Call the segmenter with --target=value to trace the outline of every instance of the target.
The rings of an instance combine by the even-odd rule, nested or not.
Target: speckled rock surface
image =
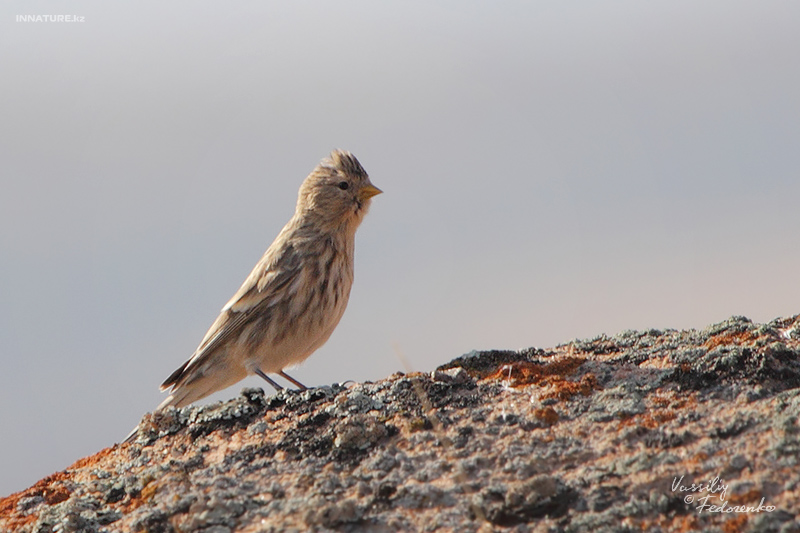
[[[720,531],[800,531],[800,315],[760,325],[738,316],[700,331],[628,331],[615,336],[575,341],[546,350],[473,352],[427,374],[394,375],[382,381],[265,396],[261,389],[248,389],[229,402],[144,415],[135,442],[110,447],[44,479],[28,489],[0,500],[0,532],[199,532],[214,533],[272,531]]]

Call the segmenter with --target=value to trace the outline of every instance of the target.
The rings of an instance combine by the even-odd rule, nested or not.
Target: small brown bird
[[[170,406],[182,407],[236,383],[249,375],[258,374],[278,390],[282,387],[266,375],[275,372],[304,390],[303,385],[285,373],[284,368],[302,362],[327,341],[345,312],[353,280],[355,233],[370,205],[372,197],[383,192],[374,186],[358,160],[350,152],[335,150],[316,167],[301,185],[294,215],[285,226],[238,290],[225,306],[191,357],[165,380],[160,389],[170,391],[170,395],[159,405],[158,410]]]

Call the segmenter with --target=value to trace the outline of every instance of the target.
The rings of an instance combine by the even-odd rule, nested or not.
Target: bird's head
[[[372,197],[383,192],[372,184],[366,172],[356,158],[350,152],[335,150],[317,166],[305,180],[299,191],[296,214],[317,224],[328,230],[333,231],[346,226],[355,230],[368,210]]]

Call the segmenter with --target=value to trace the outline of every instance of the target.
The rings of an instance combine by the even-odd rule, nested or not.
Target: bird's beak
[[[370,198],[383,192],[372,184],[369,184],[359,190],[358,195],[359,201],[364,201]]]

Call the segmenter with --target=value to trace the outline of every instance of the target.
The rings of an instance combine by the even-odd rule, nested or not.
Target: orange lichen
[[[636,416],[631,413],[622,411],[624,412],[618,412],[614,414],[619,421],[618,430],[628,426],[634,425],[636,421]]]
[[[640,424],[641,425],[650,429],[654,429],[666,422],[675,419],[677,415],[672,410],[666,410],[653,413],[646,414],[641,417]]]
[[[709,457],[709,454],[705,452],[699,452],[696,454],[688,460],[689,463],[696,464],[704,463]]]
[[[559,415],[552,407],[548,406],[547,407],[534,409],[533,416],[547,425],[550,426],[554,425],[559,419]]]
[[[748,517],[745,513],[738,516],[727,521],[723,523],[722,530],[725,533],[737,533],[745,530],[745,525],[748,521]]]
[[[585,358],[569,356],[546,364],[542,364],[523,361],[506,364],[501,366],[486,379],[502,380],[510,382],[510,386],[517,387],[534,384],[548,384],[548,378],[558,378],[563,380],[566,376],[570,375],[585,362]]]
[[[5,525],[12,530],[16,529],[35,520],[37,515],[33,514],[26,516],[18,513],[17,508],[20,499],[30,497],[41,496],[47,504],[54,505],[62,502],[69,498],[70,494],[68,490],[63,486],[61,482],[72,477],[67,471],[61,471],[50,475],[39,481],[31,487],[23,491],[12,494],[4,498],[0,499],[0,516],[9,517]]]
[[[501,380],[514,388],[532,385],[537,385],[550,388],[542,394],[541,399],[554,398],[560,400],[568,400],[578,394],[589,396],[593,391],[601,388],[595,375],[591,373],[584,375],[578,382],[568,379],[587,359],[573,356],[568,356],[557,360],[543,364],[522,361],[503,365],[490,374],[487,379]]]
[[[695,393],[691,393],[689,396],[685,396],[674,400],[669,406],[673,409],[682,409],[687,408],[696,409],[698,406],[697,401],[697,397]]]
[[[670,404],[672,401],[668,398],[660,396],[655,396],[651,398],[651,400],[654,404],[660,407],[664,407]]]
[[[77,470],[88,466],[92,466],[99,462],[120,446],[116,444],[114,446],[106,448],[90,456],[84,457],[74,462],[67,470]]]
[[[694,514],[686,516],[680,517],[676,517],[672,525],[677,526],[673,531],[689,533],[690,532],[695,532],[700,530],[700,526],[698,523],[697,517]]]
[[[95,454],[78,460],[65,470],[50,475],[40,480],[28,489],[12,494],[0,500],[0,516],[12,516],[16,509],[20,499],[30,497],[41,496],[48,505],[54,505],[62,502],[69,498],[70,494],[61,482],[68,479],[72,479],[74,471],[97,463],[117,447],[107,448]],[[20,516],[14,527],[18,527],[31,521],[36,516]]]
[[[675,419],[677,415],[674,411],[667,409],[668,410],[661,411],[653,414],[653,418],[660,424]]]
[[[45,500],[48,505],[55,505],[69,499],[70,493],[65,487],[61,486],[51,487],[52,488],[45,489],[41,495]]]
[[[158,483],[150,483],[143,488],[141,492],[141,499],[145,501],[153,498],[156,493],[158,489]]]
[[[733,333],[725,332],[712,336],[703,344],[710,350],[722,345],[742,345],[751,343],[759,337],[748,330],[743,332]]]
[[[17,513],[6,515],[0,509],[0,517],[8,517],[4,525],[9,528],[10,531],[14,531],[36,520],[38,516],[35,514],[27,515],[22,515]]]
[[[655,520],[643,520],[637,524],[642,531],[651,531],[659,528],[667,531],[678,532],[692,532],[701,530],[696,515],[678,515],[680,516],[665,517]]]
[[[585,396],[589,396],[593,390],[600,388],[596,378],[593,374],[588,374],[583,376],[579,382],[560,380],[553,382],[553,390],[543,395],[541,399],[554,398],[562,400],[568,400],[578,394]]]
[[[728,502],[731,506],[738,505],[752,505],[757,506],[760,501],[762,497],[762,492],[757,489],[753,489],[741,494],[735,494],[731,495]]]

